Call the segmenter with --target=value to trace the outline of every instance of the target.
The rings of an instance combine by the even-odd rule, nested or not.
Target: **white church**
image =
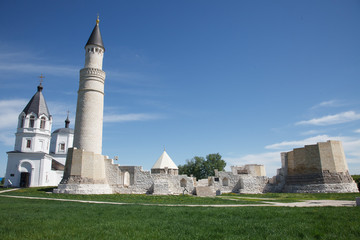
[[[5,186],[22,187],[51,186],[57,185],[61,180],[63,176],[65,163],[66,159],[67,149],[73,145],[74,130],[69,127],[70,122],[68,116],[65,122],[65,127],[58,129],[51,133],[52,125],[52,119],[44,97],[42,93],[43,87],[40,83],[35,94],[18,117],[18,121],[14,151],[7,152],[8,158],[7,167],[5,177]]]

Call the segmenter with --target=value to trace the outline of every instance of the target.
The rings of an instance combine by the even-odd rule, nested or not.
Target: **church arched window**
[[[29,125],[30,128],[33,128],[34,126],[35,121],[35,117],[34,116],[30,116]]]
[[[20,127],[23,128],[24,128],[25,120],[25,116],[22,116],[21,119]]]
[[[31,148],[31,140],[29,139],[27,139],[26,144],[26,148]]]
[[[45,129],[46,122],[46,118],[45,117],[41,117],[41,121],[40,126],[41,129]]]

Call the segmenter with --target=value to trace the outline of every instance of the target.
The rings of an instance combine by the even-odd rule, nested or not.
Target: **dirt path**
[[[275,207],[324,207],[328,206],[339,207],[352,207],[356,206],[355,201],[350,201],[328,200],[311,200],[300,202],[289,203],[271,202],[262,202],[262,204],[238,204],[218,205],[214,205],[206,204],[202,205],[188,204],[164,204],[130,203],[98,201],[84,200],[64,199],[53,198],[33,197],[20,196],[6,195],[2,195],[1,193],[13,191],[17,189],[11,189],[5,190],[0,192],[0,197],[16,198],[21,199],[25,199],[44,200],[53,201],[74,202],[96,204],[124,205],[132,205],[155,206],[178,207],[262,207],[266,206],[266,207],[270,206]]]

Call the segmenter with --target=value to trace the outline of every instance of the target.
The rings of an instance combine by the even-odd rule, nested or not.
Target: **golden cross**
[[[42,75],[42,72],[40,77],[39,75],[40,81],[40,86],[41,84],[42,83],[44,78],[46,77]]]

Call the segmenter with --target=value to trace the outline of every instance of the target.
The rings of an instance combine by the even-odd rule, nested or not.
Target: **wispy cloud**
[[[118,114],[104,115],[104,122],[108,123],[117,122],[122,122],[139,121],[143,121],[154,120],[159,119],[164,117],[158,114],[149,114],[141,113],[137,113],[135,114]]]
[[[308,131],[302,132],[301,135],[313,135],[321,133],[323,131],[317,130],[310,130]]]
[[[360,129],[358,129],[353,132],[357,133],[360,133]]]
[[[0,129],[5,129],[13,127],[15,130],[18,117],[21,111],[25,106],[27,102],[27,100],[23,99],[14,99],[12,100],[0,100],[0,110],[1,108],[0,115],[1,122],[0,127]]]
[[[23,99],[14,99],[12,100],[0,100],[0,110],[1,108],[0,115],[1,122],[0,127],[0,142],[3,144],[7,146],[13,146],[14,144],[14,134],[16,130],[17,127],[18,117],[20,113],[25,106],[27,102],[27,100]]]
[[[316,118],[309,120],[301,121],[294,124],[296,125],[309,125],[324,126],[338,124],[349,122],[353,121],[360,120],[360,114],[353,111],[349,111],[347,112],[343,112],[338,114],[325,116],[320,118]]]
[[[5,71],[13,71],[27,73],[34,73],[38,74],[40,72],[53,75],[60,76],[74,76],[78,74],[80,67],[69,66],[53,65],[49,65],[37,63],[14,63],[0,62],[0,70]]]
[[[66,76],[77,76],[80,66],[70,66],[66,65],[52,64],[48,62],[44,63],[47,59],[41,56],[37,53],[33,53],[28,51],[7,51],[1,48],[0,55],[0,70],[4,72],[8,71],[9,72],[36,73],[36,74],[41,73],[46,73],[47,75]]]
[[[315,144],[319,142],[325,142],[329,140],[337,140],[342,142],[346,156],[352,159],[352,158],[356,157],[359,164],[360,162],[360,138],[355,137],[343,136],[342,136],[317,135],[319,136],[316,136],[300,140],[289,141],[285,141],[280,143],[270,144],[272,145],[265,146],[266,149],[287,151],[291,151],[294,148],[300,147],[304,147],[306,145],[310,145]]]
[[[324,101],[312,107],[311,109],[315,109],[325,107],[338,107],[343,106],[346,104],[342,101],[336,100],[330,100],[328,101]]]
[[[330,136],[326,135],[319,135],[317,136],[308,138],[300,140],[290,141],[285,141],[278,143],[273,144],[265,146],[266,149],[288,149],[289,151],[293,148],[300,147],[302,147],[306,145],[316,144],[318,142],[323,142],[329,140],[338,140],[342,138],[338,137],[335,137],[331,138]]]

